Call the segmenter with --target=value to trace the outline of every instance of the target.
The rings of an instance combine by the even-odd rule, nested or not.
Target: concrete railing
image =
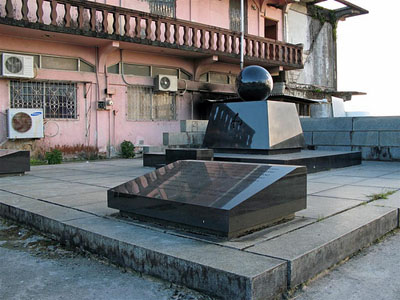
[[[394,160],[400,160],[400,117],[346,117],[344,118],[317,118],[301,119],[301,121],[307,145],[320,150],[339,150],[348,151],[353,150],[362,152],[362,158],[366,160],[383,160],[387,161]]]
[[[36,0],[32,1],[24,0],[1,0],[0,5],[0,11],[4,12],[0,17],[0,23],[10,25],[28,27],[56,32],[75,34],[132,42],[155,46],[220,55],[230,56],[238,59],[240,49],[240,33],[222,28],[161,16],[124,8],[87,1],[73,0]],[[256,62],[261,61],[272,66],[282,66],[290,69],[303,68],[302,53],[302,46],[289,44],[275,40],[249,35],[245,35],[244,49],[246,58]]]

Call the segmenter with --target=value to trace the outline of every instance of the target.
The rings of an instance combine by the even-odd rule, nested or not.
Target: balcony
[[[67,34],[78,35],[92,38],[112,40],[129,43],[132,47],[135,45],[146,51],[159,52],[161,46],[165,52],[190,57],[204,57],[218,55],[221,62],[238,63],[240,50],[240,33],[224,29],[172,18],[164,17],[128,9],[86,1],[70,0],[0,0],[0,24],[51,32],[55,34],[62,34],[61,38]],[[281,67],[286,70],[303,68],[302,53],[302,47],[277,41],[250,35],[245,35],[245,64],[257,64],[267,67]]]

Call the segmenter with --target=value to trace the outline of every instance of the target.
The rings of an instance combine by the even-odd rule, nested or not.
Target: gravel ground
[[[92,255],[63,247],[58,243],[43,236],[33,231],[12,223],[0,219],[0,299],[44,299],[90,299],[103,300],[118,299],[143,300],[149,299],[166,300],[212,300],[212,298],[188,289],[111,265]]]

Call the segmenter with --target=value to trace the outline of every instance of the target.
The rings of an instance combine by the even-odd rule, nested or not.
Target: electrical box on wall
[[[154,91],[159,92],[177,92],[178,88],[178,83],[177,76],[165,75],[158,75],[155,77],[154,86]]]
[[[34,60],[33,56],[24,55],[20,55],[8,53],[2,53],[2,66],[1,75],[5,77],[22,78],[34,78]]]
[[[8,109],[7,114],[7,130],[8,132],[7,137],[10,139],[38,138],[44,138],[43,125],[43,109]]]
[[[97,103],[97,109],[100,110],[110,110],[111,108],[114,104],[113,100],[110,98],[106,98],[102,100],[99,100]]]

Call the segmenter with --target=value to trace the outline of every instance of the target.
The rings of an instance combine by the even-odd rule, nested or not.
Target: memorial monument
[[[306,167],[246,163],[191,160],[178,160],[145,175],[108,190],[108,207],[118,209],[121,213],[141,220],[172,225],[180,229],[203,234],[212,234],[229,238],[236,237],[294,216],[295,212],[306,208]],[[272,78],[266,70],[257,66],[249,66],[240,73],[237,82],[238,93],[244,102],[214,104],[207,130],[204,145],[210,148],[226,151],[285,152],[298,151],[304,144],[301,127],[294,104],[266,101],[272,89]]]
[[[273,83],[271,75],[263,68],[259,66],[248,66],[241,71],[236,81],[237,93],[244,102],[229,102],[214,104],[211,112],[207,129],[202,147],[214,149],[214,152],[250,153],[259,154],[272,154],[298,152],[305,144],[303,133],[295,104],[275,101],[267,101],[273,87]]]

